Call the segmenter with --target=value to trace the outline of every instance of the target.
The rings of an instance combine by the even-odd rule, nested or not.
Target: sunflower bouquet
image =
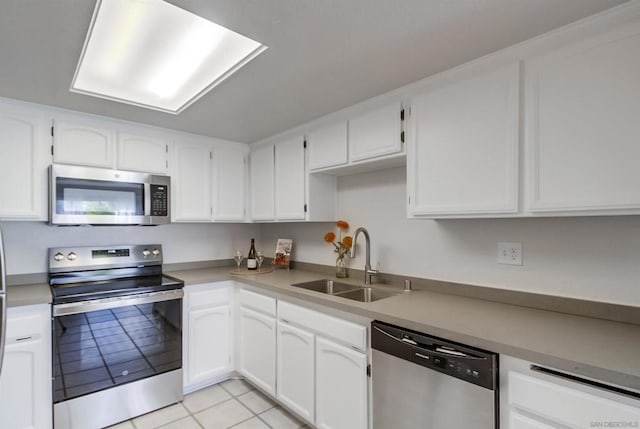
[[[343,220],[339,220],[335,223],[338,230],[338,236],[333,232],[329,232],[325,234],[324,239],[325,242],[330,243],[335,247],[334,252],[337,252],[336,267],[336,277],[347,277],[346,268],[346,264],[344,260],[345,255],[348,253],[352,246],[352,237],[347,235],[343,236],[349,228],[349,224]]]

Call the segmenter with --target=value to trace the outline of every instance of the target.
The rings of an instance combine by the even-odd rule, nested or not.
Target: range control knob
[[[151,252],[150,253],[149,249],[145,249],[142,251],[142,255],[145,257],[148,257],[149,256]]]
[[[53,258],[56,261],[62,261],[64,258],[64,254],[60,252],[59,252],[55,254]]]
[[[71,252],[67,255],[67,259],[71,261],[73,261],[77,259],[77,254],[75,252]]]
[[[155,248],[154,248],[152,252],[152,253],[156,258],[160,253],[159,249]]]

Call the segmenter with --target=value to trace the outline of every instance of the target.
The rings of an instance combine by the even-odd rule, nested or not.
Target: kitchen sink
[[[307,282],[292,284],[292,286],[327,294],[362,302],[372,302],[400,294],[403,292],[375,287],[366,287],[325,279]]]
[[[328,294],[334,294],[338,293],[352,290],[359,289],[359,286],[335,281],[327,279],[323,279],[314,281],[292,284],[292,286],[323,293]]]
[[[401,294],[402,292],[395,291],[389,290],[385,290],[374,287],[360,287],[357,289],[336,294],[336,296],[342,297],[362,302],[372,302],[376,301]]]

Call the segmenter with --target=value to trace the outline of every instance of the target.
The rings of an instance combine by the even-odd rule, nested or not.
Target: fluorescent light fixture
[[[162,0],[98,0],[71,87],[70,91],[166,112],[178,114],[190,105],[266,49],[264,45]]]

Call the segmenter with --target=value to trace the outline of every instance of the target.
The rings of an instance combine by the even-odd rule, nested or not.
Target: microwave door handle
[[[144,183],[144,215],[146,216],[150,216],[151,214],[151,194],[150,190],[151,188],[150,183]]]

